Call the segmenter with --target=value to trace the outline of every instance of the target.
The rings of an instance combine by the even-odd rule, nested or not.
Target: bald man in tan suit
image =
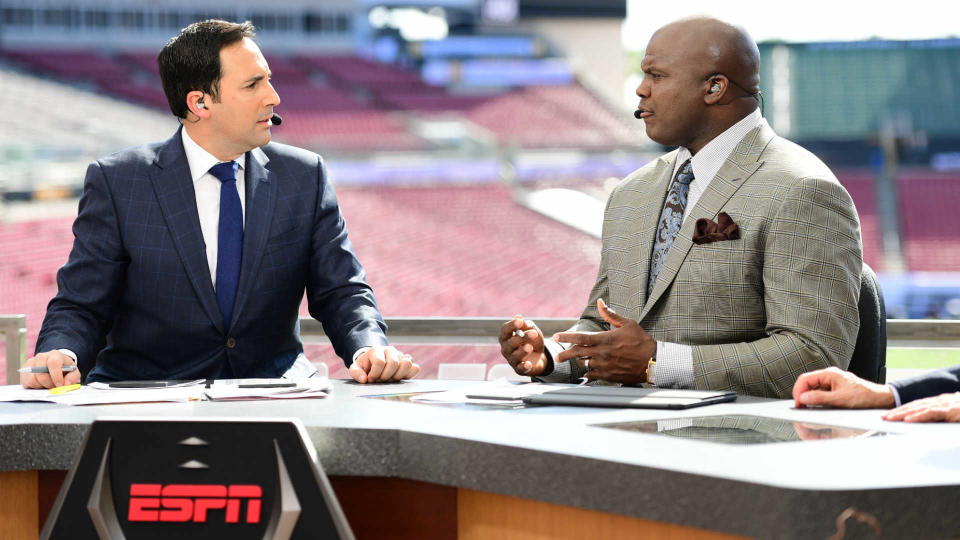
[[[503,325],[500,337],[502,353],[518,373],[549,381],[571,382],[581,378],[627,384],[651,383],[662,387],[731,390],[750,395],[787,398],[799,374],[828,366],[848,367],[859,327],[858,304],[862,258],[859,222],[852,200],[827,167],[813,154],[773,133],[759,111],[759,52],[746,32],[715,19],[697,18],[675,22],[654,33],[643,60],[644,80],[636,91],[641,100],[638,110],[651,140],[677,148],[628,176],[612,191],[604,216],[600,269],[581,319],[571,330],[545,340],[533,322],[519,316]]]

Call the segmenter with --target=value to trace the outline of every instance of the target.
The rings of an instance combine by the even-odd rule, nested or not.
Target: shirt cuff
[[[895,399],[895,407],[900,407],[902,404],[901,398],[898,391],[896,387],[890,384],[886,385],[892,390],[893,395]]]
[[[78,362],[77,359],[77,355],[72,351],[68,349],[58,349],[58,353],[59,352],[69,357],[76,363]]]
[[[544,347],[545,353],[553,366],[553,370],[549,375],[543,376],[537,376],[536,379],[545,382],[570,382],[571,372],[571,367],[569,362],[556,362],[554,359],[562,352],[567,349],[564,346],[549,338],[544,338]]]
[[[353,354],[351,363],[356,362],[357,358],[358,358],[372,348],[371,346],[367,346],[359,348],[354,354]]]
[[[658,387],[666,388],[689,389],[695,389],[692,359],[692,346],[665,342],[657,342],[656,365],[653,384]]]

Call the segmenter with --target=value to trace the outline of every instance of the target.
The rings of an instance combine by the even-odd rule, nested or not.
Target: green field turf
[[[887,368],[902,368],[913,369],[940,368],[960,364],[960,349],[916,349],[888,348],[886,363]]]

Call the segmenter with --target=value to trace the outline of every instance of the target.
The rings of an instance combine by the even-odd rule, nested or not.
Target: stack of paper
[[[75,390],[60,394],[52,394],[48,389],[25,389],[18,385],[11,385],[0,388],[0,401],[8,402],[13,401],[32,401],[49,402],[68,405],[96,405],[122,403],[166,402],[182,402],[200,399],[203,389],[202,385],[169,387],[171,388],[103,389],[88,385]]]
[[[0,386],[0,402],[49,402],[68,405],[98,405],[124,403],[175,402],[197,401],[203,399],[223,401],[241,400],[319,398],[326,397],[332,388],[329,379],[322,377],[303,379],[239,379],[227,381],[215,381],[210,388],[205,388],[205,380],[188,381],[172,383],[161,386],[142,381],[126,383],[93,383],[59,394],[53,394],[47,389],[25,389],[18,385]]]

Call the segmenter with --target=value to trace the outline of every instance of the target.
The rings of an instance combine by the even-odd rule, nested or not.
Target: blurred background
[[[263,1],[155,0],[1,0],[0,19],[0,314],[26,314],[30,356],[47,302],[56,292],[56,271],[65,261],[73,240],[70,228],[88,162],[134,144],[168,139],[178,128],[161,90],[155,57],[161,46],[187,24],[209,18],[254,22],[281,101],[282,126],[273,129],[274,139],[311,149],[325,156],[352,239],[385,316],[578,317],[599,265],[599,234],[605,197],[620,178],[666,150],[644,137],[642,123],[632,117],[643,49],[655,29],[686,14],[711,14],[745,27],[760,44],[765,117],[775,130],[821,156],[851,194],[861,217],[865,261],[879,273],[890,318],[960,318],[960,43],[955,25],[960,6],[916,0],[894,13],[867,2],[809,2],[773,10],[735,2],[721,10],[702,0],[657,6],[638,0],[383,0]],[[440,362],[501,363],[496,345],[408,347],[433,378]],[[342,362],[326,346],[311,344],[307,352],[315,362],[328,365],[331,376],[346,376]]]

